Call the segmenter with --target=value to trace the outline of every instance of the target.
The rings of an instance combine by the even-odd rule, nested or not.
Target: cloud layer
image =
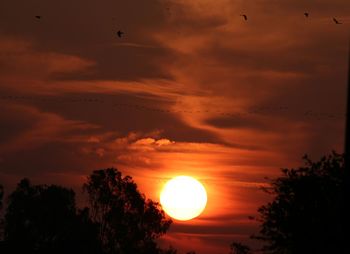
[[[265,176],[272,177],[278,175],[280,167],[300,166],[302,154],[308,153],[315,159],[333,149],[342,152],[344,132],[347,60],[350,4],[346,0],[280,1],[275,0],[233,1],[185,0],[75,1],[36,1],[3,0],[0,12],[0,180],[9,191],[23,177],[30,177],[35,183],[55,183],[70,186],[79,192],[84,179],[92,170],[114,166],[133,176],[143,192],[157,201],[162,185],[171,177],[182,174],[192,175],[200,179],[208,190],[209,198],[208,205],[201,217],[186,223],[175,222],[169,234],[162,240],[164,245],[172,244],[186,252],[192,248],[200,253],[227,253],[230,241],[237,239],[249,242],[248,236],[258,228],[246,217],[256,214],[256,208],[269,199],[258,187],[266,183]],[[126,33],[121,39],[115,35],[119,29]],[[342,21],[342,25],[333,24],[333,16]],[[309,18],[304,17],[303,12],[310,12]],[[248,21],[243,20],[242,14],[247,14]],[[79,203],[84,204],[84,197],[80,196]],[[39,21],[35,15],[43,15]]]

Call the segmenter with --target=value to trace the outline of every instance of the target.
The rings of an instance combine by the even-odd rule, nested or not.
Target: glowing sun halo
[[[207,201],[207,196],[206,191],[202,184],[194,178],[187,176],[178,176],[168,181],[161,192],[160,197],[160,202],[165,212],[170,216],[175,219],[184,221],[192,219],[200,215],[204,209],[206,205]]]

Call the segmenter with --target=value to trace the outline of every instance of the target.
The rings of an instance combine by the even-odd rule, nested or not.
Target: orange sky
[[[280,168],[300,165],[302,155],[308,153],[315,159],[333,149],[341,152],[343,148],[348,37],[350,33],[350,4],[348,0],[250,0],[103,0],[49,0],[1,0],[0,11],[0,181],[9,190],[23,177],[29,177],[35,183],[53,183],[73,187],[78,193],[84,179],[92,170],[114,166],[133,177],[147,197],[158,200],[161,187],[170,178],[177,175],[190,175],[199,179],[208,190],[208,205],[201,217],[188,222],[175,222],[161,244],[171,244],[182,251],[195,250],[199,253],[227,253],[232,239],[250,243],[249,235],[256,232],[256,226],[246,216],[256,214],[257,208],[269,199],[258,187],[267,182],[264,178],[278,175]],[[115,35],[118,30],[125,31],[125,36],[120,39]],[[336,26],[332,20],[334,16],[344,24]],[[305,11],[310,13],[309,19],[302,16]],[[248,15],[247,22],[241,17],[243,13]],[[42,19],[36,20],[34,15],[42,15]]]

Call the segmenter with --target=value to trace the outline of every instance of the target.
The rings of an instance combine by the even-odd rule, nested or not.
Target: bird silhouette
[[[37,19],[41,19],[43,17],[39,15],[36,15],[35,18]]]
[[[245,19],[243,20],[246,20],[247,22],[248,18],[246,14],[241,14],[243,15],[239,15],[241,16]]]
[[[117,33],[117,35],[120,39],[124,33],[125,32],[123,32],[119,30]]]
[[[336,24],[343,24],[336,19],[337,18],[333,18],[333,20],[335,23]]]
[[[307,12],[305,12],[304,15],[307,19],[309,17],[309,13]]]

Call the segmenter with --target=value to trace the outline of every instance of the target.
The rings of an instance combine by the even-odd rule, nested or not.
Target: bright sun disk
[[[184,221],[192,219],[200,215],[203,211],[206,205],[207,201],[207,196],[206,191],[202,184],[194,178],[187,176],[178,176],[168,181],[165,185],[160,195],[160,202],[165,212],[170,216],[175,219]]]

